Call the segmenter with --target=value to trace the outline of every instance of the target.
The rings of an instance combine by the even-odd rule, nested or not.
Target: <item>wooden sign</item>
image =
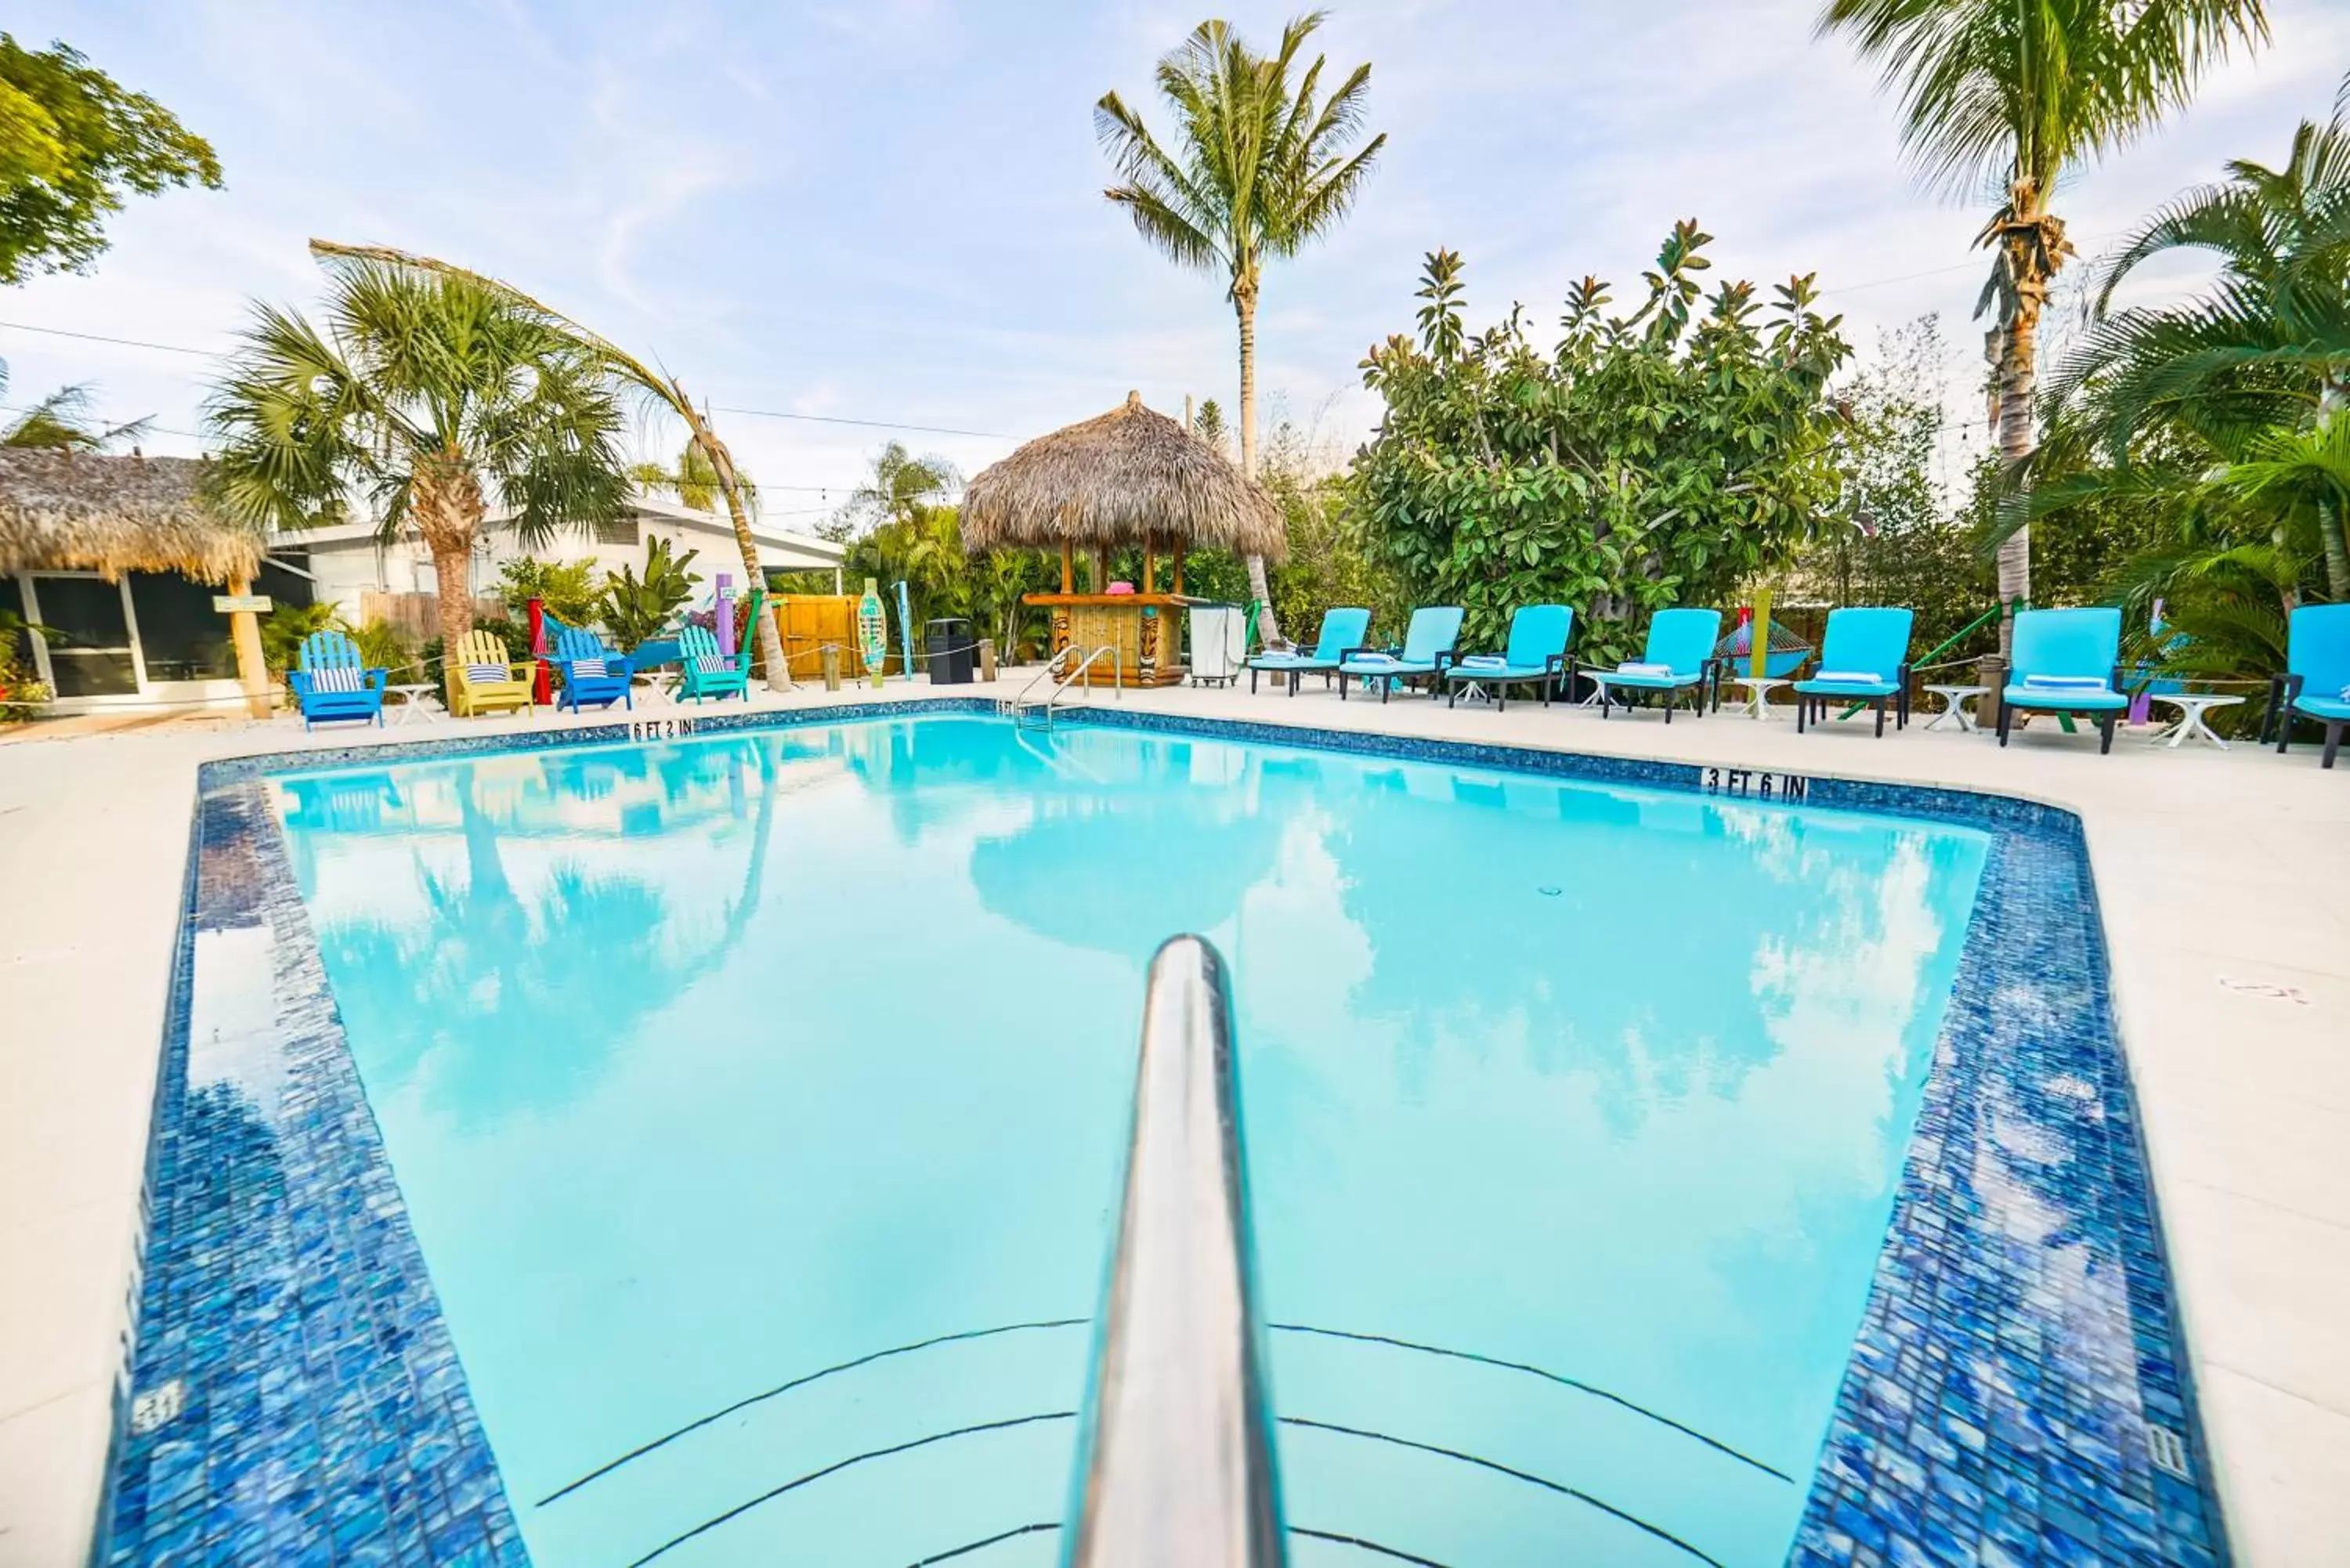
[[[222,595],[213,597],[213,607],[216,613],[226,614],[243,613],[267,614],[273,609],[273,600],[268,596],[254,595],[233,596]]]

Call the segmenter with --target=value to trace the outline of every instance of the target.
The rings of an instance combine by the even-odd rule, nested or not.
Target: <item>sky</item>
[[[28,326],[215,352],[229,348],[255,299],[307,306],[319,287],[307,238],[397,244],[507,278],[681,377],[760,485],[768,519],[802,531],[825,519],[889,438],[974,472],[1029,437],[1107,410],[1132,389],[1170,414],[1190,396],[1236,403],[1235,328],[1220,279],[1168,263],[1101,196],[1111,173],[1092,133],[1091,105],[1113,88],[1163,129],[1149,71],[1201,16],[1162,0],[1092,4],[854,0],[827,5],[413,0],[367,7],[265,0],[15,0],[5,26],[28,47],[62,38],[126,85],[153,95],[217,149],[226,188],[132,202],[92,271],[0,291],[8,405],[85,381],[108,418],[152,417],[145,451],[192,454],[213,358],[24,331]],[[1816,0],[1348,0],[1315,36],[1336,72],[1370,61],[1369,124],[1390,138],[1352,216],[1332,238],[1268,270],[1257,332],[1267,413],[1294,419],[1340,460],[1379,417],[1357,369],[1368,346],[1410,328],[1423,254],[1440,245],[1463,253],[1471,325],[1490,325],[1520,301],[1544,329],[1574,279],[1596,273],[1627,296],[1674,221],[1695,216],[1714,236],[1715,274],[1770,283],[1814,271],[1865,361],[1886,329],[1939,312],[1955,410],[1967,408],[1981,341],[1969,319],[1985,267],[1970,247],[1989,203],[1954,204],[1920,186],[1902,162],[1893,106],[1843,42],[1813,36]],[[2239,156],[2279,162],[2298,119],[2324,117],[2350,59],[2350,4],[2270,0],[2271,47],[2214,73],[2188,110],[2065,186],[2057,202],[2085,255],[2111,245],[2147,212]],[[1226,13],[1245,36],[1269,47],[1291,8],[1243,3]],[[2192,288],[2193,265],[2167,261],[2138,286],[2151,294]],[[645,457],[673,456],[681,430],[650,424],[632,436]]]

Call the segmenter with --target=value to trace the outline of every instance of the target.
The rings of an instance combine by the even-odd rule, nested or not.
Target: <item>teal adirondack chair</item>
[[[1464,612],[1460,607],[1438,607],[1415,609],[1408,626],[1405,642],[1399,649],[1378,651],[1364,649],[1352,649],[1339,661],[1339,691],[1344,701],[1350,676],[1378,680],[1382,704],[1398,683],[1421,677],[1429,677],[1431,698],[1442,688],[1444,672],[1453,661]]]
[[[1505,711],[1505,691],[1508,684],[1537,681],[1543,706],[1548,706],[1554,691],[1573,680],[1575,668],[1566,650],[1573,631],[1574,609],[1563,605],[1522,606],[1513,612],[1504,652],[1497,655],[1471,655],[1456,659],[1446,671],[1449,707],[1455,705],[1461,687],[1471,683],[1492,687],[1498,711]]]
[[[365,668],[355,644],[342,631],[322,630],[308,635],[300,645],[296,667],[287,679],[307,732],[316,722],[355,720],[383,723],[381,710],[388,681],[389,670]]]
[[[2267,723],[2275,729],[2278,752],[2286,752],[2295,715],[2323,723],[2325,735],[2321,767],[2333,768],[2345,727],[2350,724],[2350,604],[2303,606],[2293,612],[2289,621],[2287,670],[2272,681]]]
[[[2001,747],[2007,744],[2014,710],[2074,714],[2094,719],[2099,728],[2101,754],[2110,752],[2116,722],[2130,701],[2120,688],[2119,649],[2122,621],[2119,608],[2094,607],[2022,611],[2015,616],[2009,683],[2002,693],[1997,732]]]
[[[1620,664],[1616,670],[1585,670],[1586,676],[1599,686],[1603,720],[1618,699],[1618,690],[1662,694],[1666,723],[1670,722],[1677,694],[1690,691],[1694,711],[1701,716],[1705,711],[1705,688],[1716,672],[1714,649],[1720,635],[1721,611],[1711,609],[1674,608],[1659,611],[1651,618],[1642,659]]]
[[[1301,674],[1315,671],[1328,676],[1335,672],[1343,658],[1364,644],[1371,615],[1370,609],[1357,607],[1333,607],[1325,613],[1315,644],[1310,651],[1262,652],[1248,660],[1253,694],[1255,691],[1259,670],[1286,676],[1289,695],[1295,696]]]
[[[1868,703],[1876,711],[1876,736],[1882,737],[1888,701],[1897,707],[1897,728],[1906,727],[1908,715],[1908,649],[1914,617],[1909,608],[1849,607],[1832,610],[1828,617],[1816,673],[1796,683],[1798,732],[1804,731],[1807,717],[1825,722],[1830,701]]]
[[[730,660],[720,652],[714,635],[706,628],[688,625],[679,637],[681,664],[684,676],[676,694],[679,700],[723,699],[731,695],[746,701],[751,650],[746,645]]]

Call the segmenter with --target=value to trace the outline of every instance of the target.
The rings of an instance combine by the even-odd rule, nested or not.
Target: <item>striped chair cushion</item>
[[[467,681],[473,683],[498,683],[512,680],[512,674],[509,666],[498,664],[474,663],[466,666]]]
[[[360,691],[364,685],[363,671],[356,666],[328,666],[307,671],[311,691],[320,692],[349,692]]]
[[[567,662],[571,679],[592,678],[603,678],[607,672],[605,660],[599,658],[588,659],[576,659]]]
[[[731,672],[734,661],[723,655],[713,654],[704,654],[697,657],[694,662],[697,671],[707,674],[714,674]]]

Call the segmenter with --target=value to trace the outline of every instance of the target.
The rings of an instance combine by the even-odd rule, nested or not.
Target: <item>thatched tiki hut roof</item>
[[[1266,492],[1177,421],[1144,407],[1136,392],[1110,412],[1029,441],[974,477],[967,486],[961,514],[962,535],[967,548],[1070,546],[1088,551],[1149,543],[1182,547],[1211,547],[1278,558],[1286,552],[1283,513]]]
[[[42,449],[0,450],[0,575],[27,570],[94,569],[113,579],[129,571],[175,572],[214,586],[252,576],[264,554],[260,538],[214,508],[206,498],[206,464],[201,460],[101,455]]]

